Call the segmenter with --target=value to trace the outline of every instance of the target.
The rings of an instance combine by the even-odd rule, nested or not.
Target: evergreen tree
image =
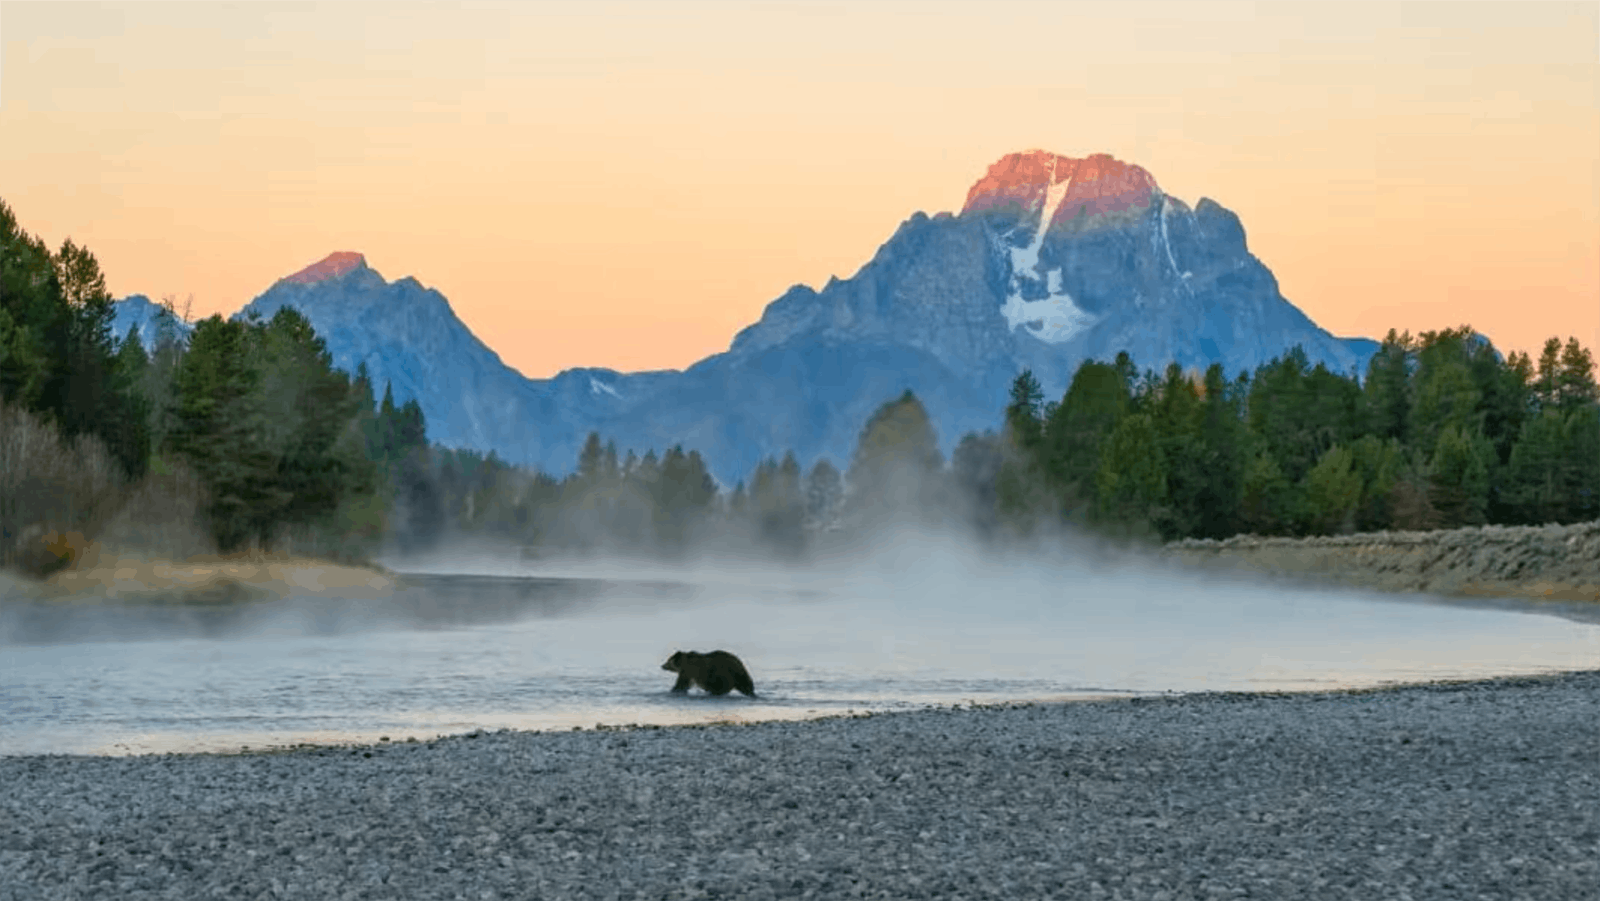
[[[1543,346],[1538,365],[1537,374],[1533,389],[1537,408],[1541,410],[1556,409],[1559,404],[1564,373],[1561,358],[1562,345],[1558,337],[1550,337]]]
[[[1262,535],[1283,534],[1291,529],[1292,519],[1290,509],[1293,499],[1290,483],[1270,451],[1261,448],[1250,457],[1243,470],[1239,505],[1241,525],[1249,533]]]
[[[1360,388],[1351,381],[1329,371],[1322,364],[1310,367],[1303,348],[1295,346],[1288,354],[1261,367],[1252,383],[1247,403],[1250,430],[1263,444],[1291,486],[1299,485],[1315,463],[1332,445],[1353,440],[1358,430],[1361,406]]]
[[[1239,508],[1246,457],[1247,436],[1242,415],[1242,394],[1248,389],[1227,383],[1220,364],[1212,364],[1205,373],[1204,398],[1199,437],[1200,486],[1196,500],[1197,513],[1194,532],[1197,536],[1219,539],[1235,534],[1239,529]]]
[[[1439,435],[1430,464],[1430,499],[1439,516],[1440,527],[1449,528],[1484,524],[1488,495],[1488,460],[1493,454],[1492,446],[1481,434],[1465,431],[1453,424],[1446,426]]]
[[[1600,404],[1592,404],[1586,408],[1578,408],[1567,414],[1565,431],[1568,465],[1565,482],[1570,521],[1580,522],[1600,519]]]
[[[1097,477],[1098,520],[1115,531],[1136,535],[1150,534],[1153,523],[1163,516],[1167,474],[1156,427],[1149,414],[1137,413],[1125,417],[1112,433],[1103,450]]]
[[[1165,483],[1152,524],[1166,541],[1199,533],[1209,486],[1208,460],[1205,445],[1201,437],[1202,407],[1196,386],[1176,363],[1170,363],[1153,399],[1151,414],[1165,473]]]
[[[1389,495],[1388,504],[1393,528],[1410,531],[1425,531],[1438,528],[1443,519],[1432,503],[1432,481],[1426,458],[1413,448],[1399,468]]]
[[[250,327],[253,363],[259,373],[250,411],[258,419],[257,439],[276,462],[278,489],[288,493],[280,509],[265,511],[275,523],[307,527],[323,523],[351,495],[370,495],[376,488],[376,468],[371,463],[359,425],[360,414],[347,375],[333,368],[331,355],[306,318],[291,307],[283,307],[267,322]],[[399,454],[406,455],[427,445],[420,410],[413,399],[402,409]],[[419,478],[426,474],[426,466],[418,463]]]
[[[1060,404],[1056,406],[1046,425],[1045,470],[1051,483],[1063,493],[1066,510],[1083,510],[1093,507],[1102,446],[1130,407],[1128,371],[1133,367],[1125,353],[1120,358],[1125,368],[1088,361],[1080,365]]]
[[[1356,514],[1362,495],[1362,479],[1354,464],[1354,454],[1338,444],[1326,451],[1308,474],[1305,495],[1307,510],[1306,521],[1313,534],[1344,534],[1354,530]]]
[[[993,533],[997,525],[999,481],[1006,453],[1001,440],[993,431],[980,435],[970,433],[964,436],[952,455],[951,475],[953,492],[962,512],[981,535],[987,537]]]
[[[787,452],[782,462],[769,458],[760,463],[754,473],[748,495],[749,513],[753,518],[756,532],[767,545],[785,552],[796,552],[800,548],[805,509],[801,486],[801,473],[799,465],[792,452]]]
[[[138,327],[134,326],[119,347],[111,367],[112,376],[110,391],[121,400],[108,411],[110,423],[116,433],[127,473],[134,480],[143,475],[152,446],[150,422],[152,403],[145,393],[145,386],[149,380],[150,361],[140,340]]]
[[[1394,439],[1403,443],[1410,440],[1409,424],[1411,403],[1410,386],[1415,344],[1408,333],[1400,334],[1391,329],[1368,364],[1367,377],[1362,391],[1367,432],[1381,439]]]
[[[68,310],[61,296],[48,246],[21,228],[9,206],[0,200],[0,396],[28,411],[49,412],[45,400],[45,391],[65,361],[65,349],[58,341],[66,335]]]
[[[848,478],[851,489],[849,505],[857,518],[867,521],[903,516],[922,517],[937,513],[941,490],[942,459],[930,418],[920,401],[908,390],[899,398],[880,407],[863,428],[852,460]]]
[[[844,496],[842,475],[830,460],[822,457],[814,464],[805,481],[805,511],[809,528],[816,530],[826,529],[836,523]]]
[[[1595,364],[1590,352],[1579,344],[1576,338],[1570,338],[1561,350],[1559,371],[1555,378],[1556,384],[1555,408],[1564,415],[1571,415],[1600,403],[1600,391],[1597,387],[1594,375]]]
[[[174,427],[169,437],[171,449],[187,458],[211,491],[209,514],[212,533],[222,551],[232,550],[258,538],[266,521],[265,512],[280,509],[287,493],[276,486],[276,461],[258,437],[262,424],[248,404],[260,376],[249,364],[246,328],[243,324],[215,316],[197,323],[175,378],[177,401]]]
[[[577,476],[579,480],[589,484],[598,483],[603,478],[604,462],[604,446],[598,432],[591,432],[587,438],[579,456],[577,467]]]
[[[1485,416],[1480,408],[1483,397],[1469,367],[1470,354],[1469,345],[1473,338],[1471,329],[1464,326],[1458,329],[1424,333],[1419,340],[1413,405],[1411,415],[1415,446],[1424,454],[1433,455],[1437,440],[1444,430],[1452,427],[1458,432],[1482,432]]]
[[[1526,422],[1512,453],[1506,480],[1507,500],[1520,521],[1529,524],[1564,523],[1577,520],[1577,511],[1573,509],[1574,489],[1582,490],[1582,479],[1577,474],[1583,461],[1576,455],[1571,425],[1577,420],[1564,416],[1552,405]]]
[[[1351,446],[1352,468],[1361,478],[1361,498],[1356,512],[1355,527],[1358,531],[1375,531],[1389,528],[1392,522],[1391,496],[1404,459],[1403,447],[1396,438],[1381,439],[1374,435],[1365,435]]]
[[[31,412],[40,414],[69,440],[83,434],[94,435],[115,457],[125,476],[138,477],[147,463],[148,439],[132,384],[117,375],[116,348],[110,332],[111,298],[93,254],[67,239],[58,254],[51,254],[44,243],[21,229],[9,207],[0,201],[0,397]]]
[[[1039,447],[1043,433],[1041,414],[1041,405],[1043,398],[1041,386],[1030,370],[1024,370],[1013,382],[1010,393],[1010,400],[1005,412],[1005,420],[1008,432],[1017,446],[1025,452],[1032,453]]]
[[[186,340],[177,327],[178,320],[172,301],[169,297],[164,301],[155,321],[155,343],[138,390],[147,403],[146,426],[152,451],[158,453],[167,446],[167,436],[173,427],[177,404],[175,381],[182,357],[187,347]]]
[[[679,444],[670,448],[662,457],[659,476],[652,500],[656,526],[656,538],[663,550],[672,551],[683,548],[709,516],[716,497],[716,487],[698,451],[685,452]]]

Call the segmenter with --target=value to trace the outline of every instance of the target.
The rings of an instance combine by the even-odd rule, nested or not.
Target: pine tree
[[[1055,408],[1046,424],[1044,470],[1051,484],[1061,491],[1067,511],[1091,509],[1096,499],[1096,479],[1103,445],[1130,407],[1129,383],[1125,370],[1116,365],[1101,364],[1091,360],[1081,364],[1061,402]],[[1127,371],[1132,369],[1132,361],[1124,353],[1120,358]]]
[[[1242,528],[1251,533],[1264,535],[1281,534],[1290,529],[1292,521],[1290,508],[1293,500],[1290,483],[1270,451],[1261,448],[1249,458],[1242,473],[1239,509]]]
[[[1439,517],[1439,525],[1445,529],[1484,524],[1489,488],[1488,459],[1493,453],[1492,446],[1481,434],[1465,431],[1453,424],[1447,426],[1440,432],[1430,464],[1430,500]]]
[[[1567,419],[1553,405],[1522,424],[1522,432],[1510,454],[1506,477],[1507,501],[1520,522],[1535,524],[1572,521],[1575,513],[1570,508],[1571,486],[1570,432]]]
[[[813,466],[805,481],[805,510],[808,527],[813,530],[827,529],[836,522],[843,499],[843,476],[828,458],[820,458]]]
[[[1600,403],[1600,391],[1597,387],[1594,375],[1595,364],[1590,352],[1579,344],[1576,338],[1570,338],[1561,350],[1559,372],[1556,378],[1556,395],[1555,406],[1564,415],[1571,415]]]
[[[1351,381],[1330,372],[1321,364],[1311,367],[1302,347],[1296,345],[1288,354],[1261,367],[1252,382],[1247,402],[1250,431],[1261,441],[1291,485],[1299,485],[1309,470],[1327,449],[1335,444],[1354,439],[1360,414],[1360,388]]]
[[[187,458],[210,490],[210,527],[220,550],[229,551],[259,538],[267,511],[276,511],[284,502],[286,493],[276,486],[276,461],[260,440],[261,423],[249,405],[259,377],[247,360],[248,342],[245,325],[214,316],[196,324],[188,352],[184,355],[175,378],[177,399],[174,428],[168,438],[173,451]]]
[[[1151,523],[1166,540],[1196,535],[1205,512],[1203,506],[1209,491],[1206,448],[1201,438],[1202,406],[1195,385],[1176,363],[1170,363],[1151,406],[1152,423],[1155,428],[1165,476],[1165,484]]]
[[[1410,374],[1414,359],[1415,344],[1409,333],[1399,334],[1391,329],[1368,364],[1367,376],[1363,388],[1363,402],[1367,432],[1383,439],[1394,439],[1404,443],[1410,440]]]
[[[604,447],[598,432],[590,432],[580,453],[577,465],[577,477],[582,481],[588,483],[597,483],[603,478],[604,454]]]
[[[1307,510],[1306,522],[1313,534],[1343,534],[1353,531],[1358,507],[1362,497],[1362,479],[1354,464],[1354,454],[1338,444],[1326,451],[1308,474],[1305,495]]]
[[[1470,327],[1463,326],[1458,329],[1424,333],[1419,340],[1411,417],[1415,446],[1425,455],[1433,455],[1437,441],[1445,429],[1453,427],[1458,432],[1482,433],[1484,424],[1483,393],[1475,382],[1469,366],[1469,344],[1474,337]]]
[[[993,432],[986,432],[981,435],[970,433],[964,436],[952,455],[951,472],[952,488],[961,512],[983,537],[991,536],[998,524],[998,490],[1005,452],[1000,438]]]
[[[1588,407],[1575,409],[1566,415],[1566,456],[1568,463],[1565,475],[1565,489],[1568,500],[1568,512],[1572,522],[1580,522],[1600,519],[1600,403],[1591,403]]]
[[[1116,531],[1134,535],[1150,535],[1154,522],[1164,514],[1167,472],[1155,424],[1148,414],[1138,413],[1125,417],[1112,433],[1103,450],[1097,476],[1098,520]]]
[[[1197,510],[1194,535],[1218,539],[1234,535],[1239,529],[1239,508],[1246,457],[1247,436],[1242,417],[1241,399],[1246,387],[1228,384],[1220,364],[1213,364],[1207,369],[1204,379],[1204,394],[1199,433],[1199,468],[1201,480],[1196,502]]]
[[[1039,446],[1043,433],[1043,426],[1040,413],[1043,396],[1041,385],[1030,370],[1024,370],[1013,382],[1010,392],[1010,401],[1005,412],[1005,420],[1009,435],[1019,448],[1028,453],[1034,453]]]
[[[863,428],[852,460],[848,478],[851,489],[849,504],[853,517],[862,522],[901,518],[925,518],[937,514],[941,491],[942,460],[933,426],[925,408],[912,392],[908,390],[897,399],[880,407]]]
[[[1395,438],[1381,439],[1374,435],[1365,435],[1351,446],[1352,468],[1361,478],[1361,498],[1356,512],[1355,526],[1358,531],[1375,531],[1389,528],[1392,524],[1391,495],[1402,466],[1404,453],[1401,443]]]

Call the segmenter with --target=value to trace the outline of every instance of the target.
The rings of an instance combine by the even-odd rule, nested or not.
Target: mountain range
[[[1191,207],[1161,191],[1147,170],[1100,153],[1080,160],[1034,149],[1000,158],[972,187],[959,214],[911,215],[852,278],[831,280],[819,290],[798,284],[767,305],[760,320],[735,335],[728,350],[681,369],[626,373],[604,368],[568,369],[549,379],[525,379],[465,327],[442,294],[409,277],[387,282],[359,253],[340,252],[279,281],[236,314],[269,316],[285,305],[297,307],[325,339],[336,365],[352,372],[365,362],[378,388],[390,383],[397,404],[416,397],[427,418],[430,440],[449,446],[473,448],[559,475],[572,470],[585,435],[597,430],[624,449],[698,448],[724,485],[744,477],[761,458],[793,449],[804,465],[823,455],[846,465],[860,430],[875,408],[910,388],[926,404],[947,454],[964,433],[997,427],[1012,379],[1031,368],[1051,398],[1060,396],[1080,363],[1127,351],[1140,367],[1164,367],[1170,360],[1197,370],[1219,361],[1230,376],[1253,369],[1299,344],[1310,360],[1340,372],[1363,371],[1377,342],[1333,337],[1283,298],[1269,269],[1250,253],[1239,217],[1207,198]],[[137,322],[148,341],[155,305],[136,295],[117,303],[116,333]]]

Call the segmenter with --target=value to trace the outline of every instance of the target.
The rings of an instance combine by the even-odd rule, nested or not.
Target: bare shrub
[[[184,560],[216,552],[205,521],[206,491],[200,477],[181,460],[156,458],[146,475],[128,491],[126,501],[106,525],[99,541],[105,549],[173,560]]]
[[[86,434],[66,441],[51,423],[0,399],[0,565],[33,576],[41,576],[79,560],[121,504],[124,494],[122,471],[99,440]]]

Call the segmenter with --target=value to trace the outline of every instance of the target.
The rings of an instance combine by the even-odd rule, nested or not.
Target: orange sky
[[[1337,335],[1474,325],[1503,348],[1536,351],[1546,337],[1572,335],[1600,353],[1600,4],[1587,3],[1267,3],[653,2],[408,5],[0,3],[0,199],[54,248],[68,235],[98,255],[114,294],[193,295],[195,315],[234,311],[278,279],[336,250],[359,250],[389,280],[411,275],[446,294],[460,317],[510,364],[536,378],[570,366],[681,367],[721,349],[789,285],[851,276],[911,212],[955,210],[988,165],[1009,151],[1038,147],[1077,157],[1101,151],[1148,168],[1165,191],[1191,204],[1206,195],[1240,214],[1253,250],[1278,277],[1285,297]]]

